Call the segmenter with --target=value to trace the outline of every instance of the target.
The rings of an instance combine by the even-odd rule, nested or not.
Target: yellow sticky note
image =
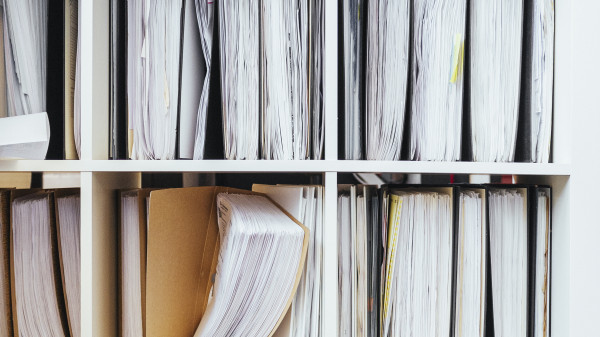
[[[461,34],[455,34],[454,38],[453,51],[451,67],[451,71],[450,82],[455,84],[459,75],[462,63],[463,63],[464,45]]]

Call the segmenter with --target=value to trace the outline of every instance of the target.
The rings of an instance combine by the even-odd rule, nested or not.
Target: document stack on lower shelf
[[[440,336],[550,336],[550,313],[551,191],[549,187],[533,185],[451,185],[447,186],[387,185],[378,190],[375,186],[339,185],[338,224],[340,236],[339,261],[340,336],[380,335],[385,336],[407,335]]]
[[[0,285],[0,335],[5,336],[81,336],[80,305],[80,204],[79,191],[74,189],[40,190],[5,190],[0,190],[0,232],[1,236],[0,259],[0,270],[4,278]]]
[[[321,268],[322,188],[317,186],[277,186],[255,185],[253,189],[267,194],[223,187],[201,187],[154,190],[148,189],[125,190],[120,192],[119,259],[120,281],[119,290],[120,334],[140,336],[227,336],[231,335],[268,336],[320,335]],[[307,226],[299,222],[294,215],[299,216]]]
[[[115,159],[203,159],[207,158],[248,159],[318,159],[322,157],[324,135],[322,94],[323,0],[289,1],[249,1],[243,2],[224,0],[216,3],[198,0],[159,1],[135,0],[122,4],[113,0],[111,12],[111,103],[110,158]],[[127,96],[120,92],[126,87]]]
[[[47,1],[49,0],[33,1],[6,0],[0,6],[0,135],[0,159],[77,159],[79,155],[79,143],[80,127],[79,122],[80,106],[74,101],[80,95],[76,79],[79,75],[76,66],[78,62],[78,0]]]
[[[550,159],[553,101],[554,43],[554,2],[550,0],[523,1],[519,0],[468,1],[464,0],[419,1],[397,0],[372,1],[350,0],[343,3],[339,28],[344,33],[339,43],[343,61],[340,88],[342,101],[339,142],[345,159],[394,160],[507,162],[517,161],[547,163]]]

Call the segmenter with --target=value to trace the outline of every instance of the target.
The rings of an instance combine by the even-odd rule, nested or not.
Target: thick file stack
[[[308,6],[308,0],[301,1],[279,0],[263,0],[261,6],[262,27],[261,70],[262,76],[261,91],[264,95],[262,109],[262,159],[308,159],[310,155],[309,143],[310,139],[310,114],[308,96],[309,53],[308,28],[309,19]]]
[[[210,1],[195,0],[195,4],[197,20],[199,28],[201,45],[205,66],[205,75],[202,84],[202,92],[200,99],[197,116],[197,124],[195,130],[195,139],[193,151],[193,159],[203,159],[205,152],[206,124],[207,120],[211,70],[214,21],[214,3]],[[194,25],[185,25],[188,27]],[[193,72],[191,75],[196,76]]]
[[[550,161],[553,106],[554,54],[554,0],[537,0],[525,2],[524,8],[523,57],[521,91],[521,102],[519,120],[519,126],[517,138],[518,147],[515,157],[515,161],[546,163]]]
[[[274,332],[288,310],[301,278],[309,242],[309,230],[264,195],[248,191],[219,187],[201,187],[163,190],[138,190],[121,192],[120,279],[121,335],[165,336],[268,335]]]
[[[379,197],[375,186],[341,186],[338,202],[338,227],[340,235],[339,258],[339,286],[340,290],[339,315],[339,326],[340,336],[376,336],[379,330],[380,294],[381,285],[380,280],[382,252],[380,224],[379,219]]]
[[[260,23],[259,16],[261,3],[257,0],[246,1],[224,0],[219,2],[219,17],[221,85],[224,154],[226,159],[259,159],[259,136],[257,132],[260,128],[260,63],[259,53]]]
[[[344,140],[345,148],[344,149],[345,159],[363,159],[362,148],[362,141],[363,133],[367,133],[361,129],[364,98],[364,84],[363,60],[364,56],[362,50],[365,38],[363,29],[365,18],[364,14],[360,15],[361,11],[364,13],[365,6],[365,2],[360,0],[343,1],[343,47],[344,69],[343,75],[344,95],[345,100],[343,108],[345,113],[344,130],[345,137]]]
[[[129,122],[129,127],[132,133],[131,159],[175,159],[179,102],[181,31],[182,1],[155,1],[137,0],[129,1],[127,10],[128,42],[127,50],[128,56],[127,82]]]
[[[412,96],[410,123],[410,159],[417,160],[455,161],[460,159],[461,147],[462,116],[464,72],[463,65],[467,1],[415,1],[413,8],[413,49],[411,74]]]
[[[470,99],[469,103],[471,124],[472,157],[473,161],[492,162],[509,162],[514,161],[519,111],[519,100],[521,65],[523,9],[523,0],[500,0],[488,1],[476,0],[471,2],[470,43]]]
[[[55,159],[76,159],[74,117],[74,92],[78,2],[74,0],[50,1],[22,1],[8,0],[1,3],[0,49],[0,117],[9,117],[9,119],[0,118],[0,126],[7,139],[0,139],[0,158]],[[31,121],[11,119],[25,115],[39,115]],[[11,149],[24,145],[22,152]]]
[[[0,334],[4,336],[13,336],[12,313],[10,261],[10,249],[9,245],[10,239],[10,190],[0,190],[0,273],[1,277],[0,284]]]
[[[366,141],[366,159],[373,160],[396,160],[400,158],[403,135],[409,70],[410,12],[410,0],[387,0],[385,1],[369,1],[367,12],[367,27],[366,90],[366,121],[365,125]]]
[[[78,190],[13,190],[8,192],[0,192],[3,204],[7,198],[11,198],[10,219],[10,270],[11,280],[10,285],[12,300],[12,327],[15,336],[81,336],[80,317],[80,272],[79,233],[80,219]],[[3,252],[9,243],[3,240]],[[7,310],[5,302],[2,307]],[[3,222],[7,217],[3,216]]]
[[[550,332],[550,315],[551,191],[548,187],[533,185],[456,185],[442,186],[408,185],[387,185],[378,190],[369,186],[340,185],[338,199],[340,336],[395,335],[460,336],[485,336],[491,333],[497,336],[548,336]]]
[[[221,1],[217,4],[209,1],[192,0],[168,1],[164,3],[145,0],[131,0],[124,4],[117,1],[111,2],[111,69],[109,157],[113,159],[247,159],[321,159],[324,145],[324,124],[322,84],[323,72],[322,60],[324,17],[322,0],[288,1]],[[122,95],[123,89],[127,91],[127,98]]]
[[[322,292],[321,288],[322,260],[323,200],[323,190],[321,186],[260,185],[255,183],[252,188],[256,192],[264,193],[307,227],[310,236],[305,267],[292,305],[274,336],[321,336],[320,321]]]
[[[458,337],[469,336],[485,337],[485,321],[487,274],[487,237],[486,196],[485,189],[478,187],[458,187],[455,196],[459,198],[455,202],[455,211],[458,211],[458,217],[454,220],[457,225],[456,232],[456,254],[455,286],[454,325],[454,336]]]
[[[524,2],[519,0],[501,1],[377,1],[365,3],[357,0],[342,2],[340,17],[340,52],[343,56],[339,88],[343,93],[340,103],[342,107],[339,119],[339,151],[344,159],[443,161],[471,160],[481,162],[549,162],[551,149],[554,57],[554,2],[550,0]]]

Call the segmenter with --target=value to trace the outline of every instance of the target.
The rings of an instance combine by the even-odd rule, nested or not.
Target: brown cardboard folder
[[[220,193],[264,195],[256,192],[223,187],[196,187],[190,188],[155,190],[150,192],[148,221],[145,290],[145,315],[144,320],[146,337],[178,336],[192,337],[205,312],[216,268],[220,245],[217,218],[216,196]],[[306,228],[278,205],[274,203],[305,231],[301,260],[297,270],[295,283],[291,294],[286,294],[288,302],[277,323],[269,335],[272,335],[288,310],[299,282],[306,256],[309,234]]]

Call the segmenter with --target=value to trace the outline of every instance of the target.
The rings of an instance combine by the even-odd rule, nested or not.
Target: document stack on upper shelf
[[[131,0],[124,5],[114,0],[111,10],[111,98],[109,154],[112,159],[314,159],[322,158],[324,139],[324,124],[322,99],[323,0],[288,1],[254,1],[241,2],[224,0],[217,3],[200,0],[159,1]],[[127,96],[120,93],[126,87]]]
[[[0,6],[0,116],[0,159],[77,159],[79,155],[76,140],[80,132],[79,119],[74,116],[80,112],[75,100],[76,93],[78,24],[78,0],[47,1],[49,0],[33,1],[6,0]]]
[[[339,138],[345,159],[446,161],[509,162],[513,161],[545,163],[550,162],[553,101],[554,43],[554,2],[550,0],[537,0],[526,2],[515,0],[472,1],[426,0],[416,2],[387,0],[368,2],[353,0],[343,2],[340,29],[344,31],[340,42],[343,67],[339,92],[343,96]]]

